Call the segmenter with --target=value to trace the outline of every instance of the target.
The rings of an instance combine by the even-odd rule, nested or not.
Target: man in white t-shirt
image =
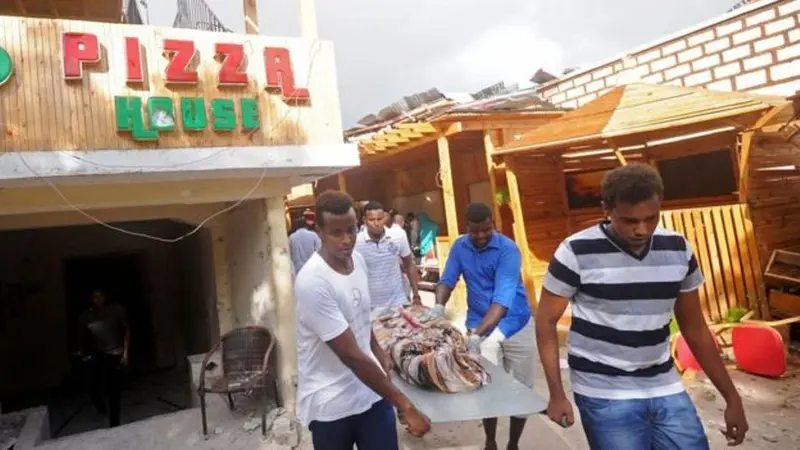
[[[397,450],[399,446],[393,405],[404,414],[408,432],[421,437],[430,429],[430,421],[392,383],[389,376],[393,363],[377,343],[371,327],[371,303],[366,263],[360,255],[353,252],[356,240],[357,223],[352,198],[343,192],[328,190],[317,198],[317,225],[322,244],[320,250],[314,254],[298,273],[295,283],[298,359],[299,368],[297,399],[298,419],[311,430],[314,450],[333,450],[352,449],[354,445],[360,450]]]
[[[355,249],[364,259],[368,268],[369,287],[373,310],[379,310],[408,304],[408,295],[405,288],[404,271],[410,282],[413,303],[419,305],[421,301],[418,289],[419,274],[411,258],[411,251],[403,229],[397,230],[385,227],[385,212],[383,207],[379,202],[369,201],[364,208],[366,229],[358,234]]]

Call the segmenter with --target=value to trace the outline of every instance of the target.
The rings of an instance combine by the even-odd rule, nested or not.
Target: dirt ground
[[[742,395],[750,428],[746,442],[738,448],[751,450],[770,449],[800,449],[800,377],[792,377],[775,380],[754,376],[733,370],[731,374],[734,382]],[[708,379],[701,373],[689,385],[687,389],[694,400],[709,437],[712,449],[726,448],[726,442],[720,430],[724,429],[724,401]]]

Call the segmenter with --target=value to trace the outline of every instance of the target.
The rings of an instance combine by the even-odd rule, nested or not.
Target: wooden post
[[[346,176],[344,172],[339,172],[337,175],[338,189],[343,192],[347,192],[347,180]]]
[[[516,171],[517,166],[515,157],[509,157],[505,159],[507,185],[509,190],[510,204],[514,219],[513,227],[515,240],[520,250],[523,259],[522,266],[523,281],[527,290],[531,307],[535,310],[538,303],[538,290],[533,275],[533,271],[531,265],[531,255],[528,244],[527,235],[524,223],[524,216],[522,208],[522,203]]]
[[[309,39],[317,39],[318,37],[317,23],[315,5],[315,0],[299,0],[300,23],[301,37]]]
[[[273,196],[266,199],[266,209],[267,213],[266,224],[268,239],[268,265],[270,273],[265,275],[271,285],[271,289],[275,300],[277,319],[274,323],[274,331],[277,341],[277,366],[280,392],[289,418],[295,418],[296,400],[297,359],[295,309],[293,286],[292,266],[288,246],[288,238],[283,214],[284,202],[283,197]]]
[[[257,0],[244,0],[245,34],[255,35],[259,34],[258,18],[257,7]]]
[[[451,162],[448,139],[443,135],[437,139],[438,154],[440,169],[439,174],[441,182],[442,194],[445,211],[446,225],[449,244],[449,249],[459,236],[458,219],[453,184]],[[463,282],[459,282],[452,294],[452,310],[455,314],[450,317],[459,319],[466,314],[467,310],[466,298],[467,298],[466,288]],[[440,267],[444,267],[445,261],[440,261]]]
[[[496,142],[499,137],[497,132],[490,130],[484,130],[483,138],[484,150],[491,189],[492,197],[492,204],[495,228],[501,232],[503,228],[502,221],[501,209],[496,200],[496,195],[498,191],[497,184],[495,169],[496,170],[492,155],[496,147]]]
[[[753,139],[756,132],[759,131],[777,116],[782,111],[783,107],[774,107],[765,113],[754,125],[751,129],[742,133],[741,140],[741,153],[739,156],[739,199],[740,203],[747,203],[748,198],[749,178],[749,168],[750,156],[753,145]]]
[[[218,317],[219,335],[221,336],[230,331],[234,328],[235,320],[235,315],[232,301],[226,235],[225,216],[219,216],[209,224],[211,233],[212,245],[212,254],[215,277],[216,293],[217,301],[216,308]]]
[[[439,172],[442,190],[443,204],[444,202],[447,233],[451,243],[459,236],[459,232],[457,212],[454,191],[450,153],[448,140],[446,136],[442,136],[437,139],[438,156],[440,168]]]

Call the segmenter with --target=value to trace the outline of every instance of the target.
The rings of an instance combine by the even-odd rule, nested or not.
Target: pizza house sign
[[[178,122],[184,131],[201,131],[209,129],[219,132],[252,131],[260,129],[261,121],[257,97],[242,98],[237,101],[227,98],[180,97],[156,96],[144,100],[138,96],[118,96],[114,98],[115,104],[116,126],[119,132],[129,132],[134,140],[141,141],[157,140],[160,132],[170,132],[177,128]],[[215,80],[220,90],[247,87],[251,80],[246,70],[248,62],[243,44],[220,42],[214,43],[214,55],[200,55],[193,41],[176,39],[163,39],[161,51],[167,62],[162,76],[167,86],[190,86],[199,84],[198,61],[201,56],[212,57],[219,64]],[[261,51],[266,79],[266,90],[281,95],[284,101],[293,105],[310,105],[311,97],[309,89],[296,86],[289,49],[276,47],[264,47]],[[99,63],[102,53],[96,34],[67,32],[62,35],[62,66],[64,79],[68,81],[83,80],[85,73],[83,68]],[[144,85],[149,76],[140,41],[137,37],[126,37],[124,49],[126,57],[125,76],[127,84],[133,86]],[[114,67],[109,70],[119,70],[123,68]]]

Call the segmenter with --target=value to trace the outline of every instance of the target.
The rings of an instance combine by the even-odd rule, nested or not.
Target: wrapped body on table
[[[395,370],[402,379],[412,385],[427,389],[450,393],[471,392],[490,383],[490,377],[478,359],[469,354],[464,335],[444,319],[430,313],[429,307],[417,305],[406,308],[400,307],[383,310],[373,319],[373,329],[378,343],[393,360]]]

